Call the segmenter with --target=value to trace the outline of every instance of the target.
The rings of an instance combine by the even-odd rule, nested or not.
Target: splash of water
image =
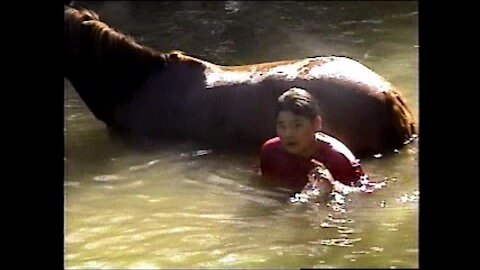
[[[378,182],[370,182],[368,175],[361,176],[356,186],[346,186],[337,181],[334,181],[328,169],[322,163],[316,163],[317,166],[309,173],[307,183],[301,191],[296,193],[289,197],[289,203],[306,203],[315,199],[330,199],[328,204],[333,210],[343,211],[345,210],[346,196],[351,193],[357,192],[370,193],[383,188],[386,186],[386,181]],[[326,181],[333,187],[330,189],[325,187]]]
[[[321,186],[325,187],[325,181],[329,181],[329,174],[328,170],[323,164],[319,163],[308,175],[308,182],[301,191],[294,194],[289,198],[290,203],[295,203],[299,202],[301,203],[305,203],[309,201],[314,198],[325,198],[328,193],[329,195],[330,191],[329,189],[319,187]]]

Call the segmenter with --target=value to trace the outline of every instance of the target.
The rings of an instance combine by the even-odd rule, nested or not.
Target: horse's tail
[[[389,89],[391,90],[385,92],[385,97],[387,109],[387,113],[390,117],[389,125],[391,125],[388,129],[391,135],[385,138],[390,141],[386,143],[397,149],[407,142],[411,141],[417,134],[417,129],[413,114],[412,113],[406,103],[405,99],[399,92],[394,89]]]

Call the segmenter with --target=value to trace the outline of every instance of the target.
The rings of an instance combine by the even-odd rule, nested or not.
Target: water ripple
[[[99,175],[94,177],[93,180],[99,182],[107,182],[120,180],[125,178],[117,175]]]
[[[360,24],[380,24],[384,21],[379,19],[380,20],[354,20],[341,22],[340,25]]]
[[[129,167],[130,172],[131,171],[135,171],[148,168],[154,165],[159,162],[161,161],[157,159],[150,161],[144,164],[133,166]]]
[[[411,193],[413,194],[405,194],[397,198],[397,201],[403,203],[414,202],[418,202],[420,198],[420,191],[416,191],[416,190]]]
[[[325,239],[317,241],[310,241],[310,243],[315,244],[319,244],[329,246],[349,247],[353,247],[353,243],[361,241],[361,238],[356,238],[352,239],[346,238],[334,238],[332,239]]]

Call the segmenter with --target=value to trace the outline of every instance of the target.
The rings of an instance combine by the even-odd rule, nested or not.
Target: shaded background
[[[289,190],[259,187],[252,167],[258,161],[257,150],[215,151],[199,143],[190,142],[138,147],[109,138],[104,125],[93,117],[66,79],[65,82],[65,268],[188,268],[203,267],[226,268],[273,267],[280,268],[380,267],[418,267],[418,144],[408,145],[395,155],[381,158],[366,158],[362,160],[364,168],[374,180],[387,179],[387,187],[373,194],[350,194],[345,207],[339,210],[320,204],[295,205],[287,202]],[[221,65],[237,65],[328,55],[347,56],[358,60],[383,76],[401,90],[418,120],[418,2],[260,2],[226,1],[204,2],[100,2],[77,2],[96,11],[102,20],[115,29],[133,37],[140,43],[164,52],[177,49],[199,58]]]

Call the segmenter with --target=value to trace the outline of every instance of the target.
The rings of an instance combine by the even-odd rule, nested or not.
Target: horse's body
[[[358,62],[344,57],[319,57],[240,66],[221,66],[177,52],[164,54],[138,44],[128,37],[112,29],[100,21],[94,12],[65,7],[65,45],[67,66],[65,75],[92,112],[110,128],[131,134],[154,136],[162,134],[191,139],[218,142],[246,142],[259,144],[275,135],[275,110],[277,97],[284,91],[293,86],[305,88],[318,99],[324,124],[323,130],[341,140],[357,155],[376,153],[401,147],[415,132],[415,124],[411,113],[400,93],[386,80]]]

